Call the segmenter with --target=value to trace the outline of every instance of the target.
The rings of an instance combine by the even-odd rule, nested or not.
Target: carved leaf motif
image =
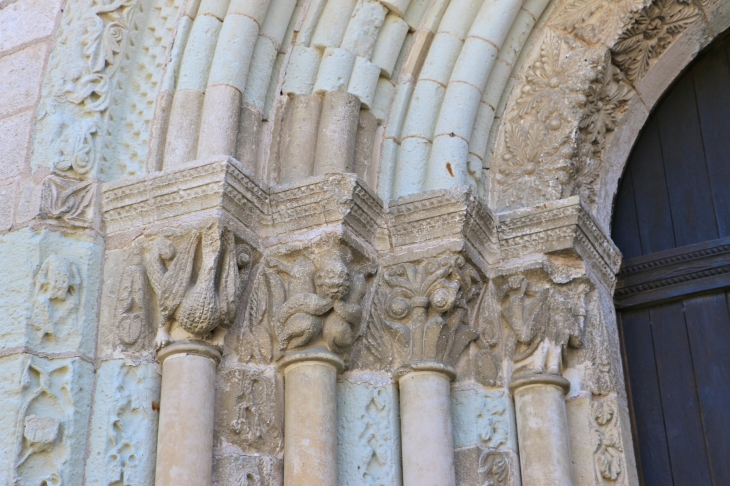
[[[612,45],[621,30],[631,18],[631,13],[636,12],[646,5],[647,0],[571,0],[564,7],[560,8],[555,20],[555,26],[565,30],[590,43],[602,42],[606,45]]]
[[[479,462],[479,470],[484,486],[508,486],[510,478],[510,467],[509,458],[504,452],[494,449],[487,449],[480,455]]]
[[[629,80],[636,81],[642,78],[648,70],[651,62],[662,54],[675,38],[700,16],[700,12],[692,2],[680,0],[658,0],[636,14],[631,26],[622,33],[612,50],[615,63],[626,75]]]
[[[194,255],[200,240],[200,231],[194,231],[186,240],[179,250],[168,240],[164,238],[159,239],[155,244],[147,264],[147,274],[150,282],[158,298],[158,305],[161,316],[165,320],[169,319],[175,312],[179,306],[189,286],[193,268]]]
[[[91,223],[90,218],[87,214],[96,193],[96,186],[90,181],[77,181],[52,175],[44,179],[41,192],[41,205],[40,214],[42,218],[63,220],[73,226],[82,227],[89,227]]]

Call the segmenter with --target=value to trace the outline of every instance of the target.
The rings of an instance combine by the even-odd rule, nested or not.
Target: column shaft
[[[415,371],[401,377],[399,381],[400,389],[403,480],[404,486],[455,486],[455,474],[450,392],[450,379],[446,374],[432,371]]]
[[[285,370],[285,394],[284,481],[285,486],[302,486],[306,485],[329,486],[337,486],[337,431],[336,386],[337,368],[332,364],[319,361],[303,361],[287,366]]]
[[[517,383],[513,383],[512,387],[514,393],[521,469],[523,486],[573,486],[573,482],[566,408],[564,397],[567,380],[556,376],[541,382],[535,380],[534,384],[528,380],[521,386]]]
[[[212,357],[181,353],[160,357],[162,364],[162,377],[155,486],[210,486],[211,482],[213,450],[214,416],[216,361]],[[168,349],[164,348],[160,354]]]

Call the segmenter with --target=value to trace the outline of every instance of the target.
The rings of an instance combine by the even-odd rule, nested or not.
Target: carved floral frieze
[[[113,95],[114,77],[122,62],[124,52],[129,42],[129,32],[137,6],[137,0],[88,0],[69,5],[62,19],[57,49],[52,53],[49,63],[49,75],[44,85],[43,99],[37,113],[39,128],[47,136],[42,138],[53,141],[52,150],[38,146],[34,154],[35,164],[48,166],[65,175],[80,178],[88,178],[96,173],[99,157],[99,137],[107,123],[107,112]]]
[[[619,421],[618,403],[612,398],[593,401],[591,405],[591,420],[595,441],[595,446],[593,454],[596,478],[596,484],[603,485],[621,485],[626,484],[625,478],[626,476],[624,454]]]

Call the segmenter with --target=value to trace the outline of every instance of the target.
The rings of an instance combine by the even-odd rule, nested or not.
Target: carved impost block
[[[364,248],[371,247],[387,250],[387,238],[385,233],[383,201],[354,174],[342,173],[309,178],[304,181],[271,188],[271,229],[268,234],[275,239],[281,239],[284,235],[288,240],[297,239],[310,240],[312,232],[333,231],[344,234],[352,241]]]
[[[182,218],[216,216],[226,219],[250,232],[250,238],[254,240],[270,217],[268,189],[259,182],[234,159],[229,157],[216,157],[189,163],[176,170],[163,172],[154,172],[142,177],[124,179],[103,185],[103,216],[108,236],[155,225],[170,225]]]
[[[390,202],[388,210],[388,224],[393,245],[398,252],[410,252],[415,248],[427,246],[439,246],[442,250],[449,247],[463,249],[469,258],[483,268],[488,263],[495,263],[498,259],[498,240],[496,230],[496,220],[483,201],[475,195],[469,185],[447,190],[432,191],[404,197]]]
[[[502,260],[506,261],[527,257],[534,254],[562,253],[566,252],[576,254],[609,289],[613,287],[620,264],[621,258],[619,250],[594,221],[589,212],[585,210],[578,196],[568,198],[532,207],[499,214],[498,234]]]
[[[279,363],[281,367],[297,357],[313,353],[331,356],[325,360],[347,363],[353,341],[361,329],[369,283],[377,272],[377,266],[370,263],[368,257],[347,244],[345,239],[336,232],[326,232],[307,242],[295,241],[269,249],[254,271],[254,278],[239,344],[239,352],[244,360],[265,364]]]

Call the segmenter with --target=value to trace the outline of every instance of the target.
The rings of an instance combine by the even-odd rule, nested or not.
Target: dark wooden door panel
[[[693,365],[683,311],[682,302],[677,302],[650,309],[655,355],[671,465],[674,482],[678,485],[694,485],[698,486],[711,485],[709,469],[694,375]]]
[[[701,127],[703,142],[717,220],[718,229],[720,237],[730,237],[730,193],[727,189],[727,183],[730,179],[730,69],[728,62],[728,53],[725,45],[720,45],[702,58],[692,72]]]
[[[636,445],[638,459],[645,486],[664,486],[673,484],[659,385],[655,357],[649,311],[645,310],[627,311],[620,314],[626,363],[628,370],[628,384],[637,436]]]
[[[662,159],[662,149],[658,124],[653,117],[648,123],[641,138],[637,143],[629,169],[634,181],[634,193],[642,254],[649,254],[675,247],[674,231],[669,198],[664,170],[664,166],[655,162]]]
[[[619,189],[614,214],[613,237],[625,257],[614,296],[618,313],[639,472],[642,484],[649,486],[730,485],[730,155],[730,36],[719,41],[675,83],[649,119],[633,150]]]
[[[705,154],[695,99],[694,86],[691,76],[685,76],[671,91],[658,109],[656,117],[659,127],[666,180],[671,208],[676,246],[683,246],[719,238],[713,204],[711,189],[705,159]]]
[[[725,292],[713,295],[701,296],[689,299],[684,302],[684,309],[700,406],[710,465],[715,484],[730,484],[730,320]]]

